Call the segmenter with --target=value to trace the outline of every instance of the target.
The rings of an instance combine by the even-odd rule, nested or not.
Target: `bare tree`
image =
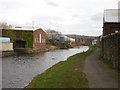
[[[53,40],[57,39],[61,36],[61,32],[53,30],[47,29],[49,30],[46,30],[48,37],[48,39],[52,39]]]
[[[0,28],[3,29],[8,29],[12,28],[12,25],[9,25],[5,22],[1,22],[0,24]]]

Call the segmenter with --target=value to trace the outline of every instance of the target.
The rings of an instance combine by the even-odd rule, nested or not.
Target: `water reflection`
[[[76,47],[78,48],[67,49],[57,50],[47,52],[34,55],[22,55],[7,57],[3,58],[2,63],[2,77],[3,81],[2,82],[3,88],[22,88],[26,86],[32,80],[34,76],[43,72],[50,67],[55,64],[59,62],[59,61],[63,61],[67,59],[70,56],[74,54],[88,50],[88,47],[86,46],[81,46],[80,48]]]

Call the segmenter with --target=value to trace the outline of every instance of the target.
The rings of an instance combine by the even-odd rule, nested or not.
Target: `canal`
[[[28,85],[35,76],[43,72],[47,69],[51,67],[53,65],[61,61],[64,61],[65,60],[70,56],[80,52],[87,51],[89,47],[87,46],[80,46],[82,47],[78,47],[69,49],[63,49],[51,51],[33,55],[20,55],[16,56],[6,57],[2,59],[2,87],[5,88],[22,88]]]

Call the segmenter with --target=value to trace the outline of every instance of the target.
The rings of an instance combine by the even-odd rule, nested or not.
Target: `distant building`
[[[33,48],[36,49],[45,49],[46,47],[46,35],[45,30],[44,32],[41,28],[39,29],[38,29],[34,31],[33,32],[34,41],[33,39],[34,44],[33,42]]]
[[[75,39],[69,37],[64,35],[61,35],[59,38],[60,41],[66,41],[75,42]]]
[[[68,42],[69,45],[71,45],[75,44],[75,39],[69,37],[64,35],[62,35],[59,37],[59,41],[62,42]]]
[[[9,37],[13,43],[13,47],[14,49],[19,48],[26,48],[41,49],[45,49],[46,47],[46,35],[45,31],[40,28],[38,29],[30,28],[32,29],[28,28],[30,29],[18,27],[17,28],[7,29],[1,29],[2,31],[2,36],[5,37]]]
[[[97,39],[95,39],[92,41],[92,45],[96,45],[97,43]]]
[[[120,10],[118,9],[108,9],[104,11],[103,25],[103,36],[108,35],[113,33],[117,33],[120,32]]]

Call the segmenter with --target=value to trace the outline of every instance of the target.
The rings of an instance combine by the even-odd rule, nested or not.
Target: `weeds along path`
[[[119,80],[117,79],[119,79],[117,71],[111,70],[107,65],[103,64],[104,63],[100,61],[99,58],[100,50],[97,48],[91,55],[86,58],[84,69],[84,73],[85,73],[87,78],[89,82],[89,87],[92,88],[118,88],[118,87],[120,88],[118,84],[119,84]]]

